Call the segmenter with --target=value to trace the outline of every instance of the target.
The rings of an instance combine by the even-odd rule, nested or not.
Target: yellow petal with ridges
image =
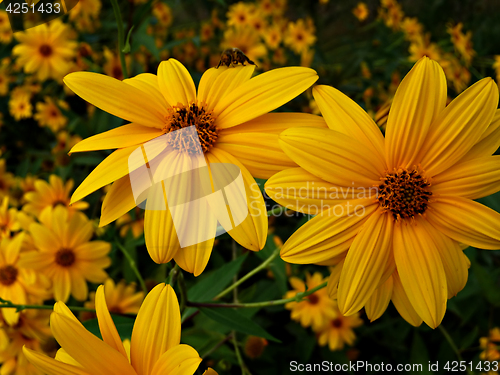
[[[103,341],[113,348],[119,352],[127,359],[127,354],[125,350],[121,339],[114,323],[109,312],[106,301],[104,290],[104,286],[100,285],[97,290],[95,296],[96,315],[98,320],[99,328]]]
[[[433,194],[442,195],[459,196],[471,199],[478,199],[495,193],[500,190],[500,156],[487,156],[470,160],[456,164],[442,173],[434,177],[432,181],[432,190]]]
[[[167,103],[160,90],[157,76],[153,74],[149,73],[143,73],[128,79],[123,80],[123,82],[135,87],[144,92],[148,93],[148,99],[151,100],[151,104],[160,110],[164,115],[168,113],[169,104]]]
[[[32,223],[29,228],[30,228],[30,233],[32,234],[35,245],[40,251],[50,253],[55,246],[60,247],[62,244],[59,238],[56,237],[53,232],[46,227],[41,225],[37,223]]]
[[[71,278],[68,269],[57,268],[52,278],[53,279],[54,299],[58,301],[66,302],[69,298],[71,291]]]
[[[64,79],[64,83],[76,94],[88,102],[109,113],[128,121],[142,125],[161,129],[164,125],[164,119],[165,113],[159,108],[154,105],[154,98],[148,93],[114,78],[100,74],[88,72],[75,72],[67,75]]]
[[[386,310],[388,306],[392,296],[393,288],[393,279],[391,275],[387,280],[374,291],[372,295],[368,300],[365,306],[365,311],[370,322],[372,322],[379,318]]]
[[[195,349],[188,345],[182,344],[173,347],[163,354],[156,363],[150,375],[181,375],[194,374],[202,360]]]
[[[419,162],[417,156],[426,138],[429,128],[440,112],[445,108],[447,96],[446,76],[438,63],[424,56],[414,66],[402,81],[397,90],[390,109],[386,130],[386,151],[389,170],[396,168],[408,168]]]
[[[474,146],[491,123],[498,105],[499,93],[496,83],[490,78],[484,78],[463,92],[448,105],[433,122],[417,159],[430,177],[436,175],[452,166],[463,157]]]
[[[487,156],[491,156],[500,146],[500,109],[497,109],[493,118],[490,124],[486,130],[482,135],[479,140],[467,153],[460,161],[461,162],[481,157]]]
[[[163,130],[131,123],[105,132],[85,139],[76,144],[70,151],[70,153],[90,151],[110,149],[123,148],[141,144],[159,136],[163,134]]]
[[[401,223],[395,226],[393,248],[395,261],[400,279],[407,296],[415,310],[425,323],[435,329],[441,322],[446,311],[447,291],[447,285],[446,276],[441,258],[425,219],[419,218],[412,223]]]
[[[378,285],[390,256],[392,242],[393,226],[393,222],[392,217],[388,214],[378,210],[369,217],[362,229],[355,238],[347,254],[339,282],[338,301],[339,308],[343,315],[351,315],[359,311],[374,292]]]
[[[338,284],[345,260],[342,260],[334,267],[328,280],[327,287],[327,293],[331,299],[335,300],[338,296]]]
[[[188,105],[196,101],[196,91],[194,83],[187,69],[178,61],[172,58],[168,60],[161,62],[158,68],[158,80],[159,88],[165,99],[169,105],[174,106],[179,105],[177,104]]]
[[[82,369],[72,365],[60,362],[43,354],[39,353],[24,346],[23,348],[23,352],[27,359],[39,370],[43,373],[54,375],[90,375],[92,374]]]
[[[101,219],[100,217],[99,227],[102,227],[108,224],[122,216],[128,212],[136,206],[136,204],[132,190],[131,183],[129,175],[126,175],[114,182],[105,197],[102,206]]]
[[[179,249],[174,256],[175,261],[182,269],[186,271],[194,274],[194,276],[199,276],[204,270],[209,260],[211,253],[213,249],[215,237],[206,241]],[[214,230],[214,236],[215,234],[215,228]]]
[[[420,317],[417,313],[409,300],[407,295],[402,285],[401,281],[397,272],[392,275],[393,281],[393,286],[392,301],[401,316],[410,324],[416,327],[420,326],[424,320]]]
[[[385,164],[384,138],[379,128],[368,114],[354,101],[338,90],[330,86],[321,85],[313,87],[313,96],[320,110],[330,129],[354,138],[365,144],[381,163]]]
[[[426,212],[426,215],[429,221],[435,228],[456,241],[479,248],[494,250],[500,249],[500,214],[497,212],[479,203],[473,201],[469,199],[455,196],[439,196],[432,204]]]
[[[153,288],[146,297],[138,313],[133,329],[131,340],[131,363],[136,370],[138,375],[150,375],[156,363],[164,353],[171,348],[180,344],[181,324],[181,319],[178,301],[175,293],[171,286],[162,283]]]
[[[286,103],[303,92],[315,82],[318,78],[317,74],[313,69],[298,67],[288,67],[271,70],[255,77],[236,88],[215,105],[214,112],[217,116],[216,124],[218,128],[229,128],[246,122],[271,111]]]
[[[290,158],[307,171],[333,184],[341,186],[362,187],[378,186],[380,182],[380,177],[385,175],[385,165],[359,141],[343,134],[328,129],[306,128],[297,127],[289,129],[280,134],[279,142],[281,147]]]
[[[299,264],[312,264],[328,260],[348,250],[355,238],[362,229],[368,219],[376,210],[378,205],[372,204],[357,212],[344,206],[342,216],[337,213],[334,207],[313,218],[301,227],[286,241],[281,250],[280,255],[283,260],[290,263]]]

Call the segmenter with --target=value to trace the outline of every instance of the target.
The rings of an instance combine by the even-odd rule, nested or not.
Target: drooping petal
[[[156,363],[150,375],[183,375],[194,374],[202,360],[195,349],[188,345],[182,344],[173,347],[163,354]]]
[[[147,91],[143,91],[129,84],[123,82],[111,77],[100,74],[88,72],[77,72],[68,74],[64,79],[64,83],[74,92],[86,101],[105,111],[128,121],[142,125],[161,129],[164,125],[164,118],[165,114],[161,109],[154,105],[155,100]]]
[[[89,151],[111,149],[120,148],[124,148],[140,144],[148,141],[163,134],[162,129],[153,128],[132,123],[105,132],[85,139],[76,144],[70,151],[70,153]]]
[[[194,245],[193,245],[182,248],[175,253],[174,258],[175,261],[182,269],[186,271],[194,274],[194,276],[199,276],[204,270],[209,260],[214,244],[215,237],[208,240]],[[215,236],[215,229],[214,234]]]
[[[129,175],[126,175],[115,181],[105,196],[102,206],[102,211],[99,226],[102,227],[117,219],[125,214],[135,207],[136,207],[136,204],[132,190],[131,183]]]
[[[439,196],[432,204],[432,208],[426,211],[427,218],[433,226],[449,237],[461,243],[479,248],[495,250],[500,248],[500,214],[497,212],[479,203],[473,201],[469,199],[456,196]]]
[[[446,76],[438,63],[424,56],[414,66],[402,81],[397,90],[390,109],[386,131],[386,150],[389,170],[396,168],[405,168],[413,166],[425,139],[431,125],[441,111],[445,108],[447,96]]]
[[[23,348],[23,352],[27,359],[39,370],[43,373],[54,375],[90,375],[92,374],[82,369],[75,366],[58,361],[43,354],[39,353],[24,346]]]
[[[476,199],[493,194],[500,190],[500,156],[487,156],[470,160],[456,164],[433,178],[432,187],[433,194],[443,195],[458,196],[471,199]]]
[[[196,91],[194,83],[187,69],[178,61],[172,58],[168,60],[161,62],[158,68],[158,80],[159,88],[165,99],[169,105],[174,106],[178,104],[187,105],[196,101]]]
[[[446,276],[439,252],[424,219],[420,218],[411,224],[401,223],[394,228],[394,239],[393,250],[399,277],[408,298],[418,315],[432,328],[436,328],[441,322],[446,310],[447,292]]]
[[[338,303],[340,311],[345,315],[351,315],[359,311],[374,292],[378,285],[390,255],[393,231],[393,220],[390,215],[379,210],[372,214],[366,222],[362,229],[355,238],[347,254],[339,282]]]
[[[133,329],[131,341],[131,362],[138,375],[150,375],[156,363],[164,353],[171,348],[180,344],[181,323],[181,319],[178,301],[175,293],[170,285],[159,284],[148,293],[140,309]]]
[[[121,339],[114,323],[109,312],[106,301],[104,290],[104,286],[100,285],[96,292],[95,299],[96,313],[98,321],[99,327],[103,341],[113,348],[119,352],[127,359],[127,354],[125,350]]]
[[[147,209],[145,213],[145,236],[146,246],[151,257],[156,263],[160,264],[169,262],[181,248],[179,242],[170,210],[149,210]]]
[[[313,96],[320,110],[330,129],[359,140],[368,145],[371,153],[375,155],[380,162],[384,165],[384,138],[379,128],[372,119],[360,106],[347,96],[331,86],[320,85],[313,88]]]
[[[491,123],[498,105],[499,93],[496,83],[490,78],[484,78],[463,92],[448,105],[433,122],[417,159],[430,176],[436,175],[451,167],[466,154],[474,146]]]
[[[269,112],[281,106],[297,96],[313,84],[319,78],[313,69],[298,67],[288,67],[271,70],[251,79],[238,87],[224,97],[214,108],[214,112],[217,116],[216,125],[223,129],[238,125]]]
[[[342,207],[342,213],[334,207],[326,211],[309,221],[301,227],[286,241],[281,250],[280,255],[283,260],[290,263],[299,264],[315,264],[332,258],[348,250],[352,243],[363,227],[370,216],[374,214],[377,206],[373,204],[357,211],[352,208]]]
[[[384,175],[385,165],[378,161],[377,157],[367,149],[366,145],[358,140],[337,132],[327,129],[291,128],[280,134],[280,145],[287,155],[300,166],[309,172],[333,184],[341,186],[367,187],[372,186],[378,186],[380,182],[380,176]]]
[[[500,109],[497,109],[493,118],[490,124],[486,130],[482,135],[479,140],[467,153],[459,162],[462,162],[485,156],[491,156],[500,146]]]
[[[407,322],[416,327],[420,326],[424,320],[420,317],[417,313],[411,303],[404,289],[397,271],[392,275],[393,281],[393,286],[392,301],[399,313]]]
[[[381,286],[380,286],[374,291],[372,295],[368,300],[365,306],[365,311],[370,322],[372,322],[379,318],[384,313],[388,306],[392,296],[393,288],[393,279],[391,275]]]

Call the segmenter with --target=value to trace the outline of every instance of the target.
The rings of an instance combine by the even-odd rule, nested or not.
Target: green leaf
[[[219,323],[224,325],[233,330],[250,335],[261,337],[280,343],[280,341],[268,333],[261,327],[234,309],[226,308],[200,308],[200,311],[209,318]]]
[[[429,360],[429,356],[426,344],[425,343],[418,332],[415,330],[412,344],[410,354],[410,362],[414,364],[423,364],[423,369],[422,374],[430,374],[430,373],[426,365],[428,364]]]
[[[482,291],[487,300],[494,306],[500,306],[500,289],[497,282],[498,278],[498,272],[489,272],[484,268],[477,263],[478,262],[473,261],[471,267],[472,272],[478,281]]]
[[[135,319],[129,317],[118,315],[111,315],[113,321],[117,329],[119,335],[122,340],[131,338],[132,331]],[[102,337],[99,329],[98,320],[95,318],[82,323],[85,328],[90,332],[102,340]]]

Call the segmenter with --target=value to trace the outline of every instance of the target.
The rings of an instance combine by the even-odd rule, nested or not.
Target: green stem
[[[271,306],[282,305],[291,302],[301,302],[303,298],[304,298],[323,288],[327,286],[327,282],[325,282],[311,289],[304,292],[297,293],[294,297],[284,299],[261,302],[251,303],[203,303],[193,302],[187,301],[187,306],[194,307],[223,308],[254,308],[267,307]]]
[[[463,359],[459,350],[455,344],[452,338],[442,324],[438,326],[438,328],[441,332],[452,349],[455,353],[457,357],[457,359],[462,363]],[[469,375],[473,375],[473,371],[472,373],[467,367],[467,372]]]
[[[124,51],[123,53],[125,39],[123,22],[119,6],[117,0],[111,0],[115,17],[117,22],[118,36],[118,43],[119,53],[122,70],[123,77],[124,79],[128,78],[128,74],[126,65]]]
[[[276,248],[270,257],[265,260],[264,262],[254,269],[238,280],[220,293],[214,298],[215,300],[219,299],[224,296],[237,287],[242,283],[260,271],[264,269],[279,255],[280,249]]]
[[[137,279],[145,295],[148,293],[146,285],[137,267],[136,262],[132,258],[128,252],[118,241],[119,240],[115,240],[115,242],[123,254],[127,259],[131,268],[136,276]]]
[[[179,267],[176,263],[175,265],[172,269],[169,274],[169,285],[173,287],[177,279],[177,277],[179,273]]]
[[[233,329],[232,333],[233,339],[233,344],[235,349],[235,353],[242,372],[242,375],[251,375],[246,366],[241,355],[238,342],[236,337],[236,333]]]
[[[213,353],[225,343],[233,337],[232,333],[230,333],[230,334],[216,344],[211,348],[201,355],[201,358],[204,359],[211,355]]]
[[[181,270],[179,270],[179,275],[177,281],[179,287],[180,293],[180,309],[181,315],[185,309],[187,300],[187,294],[185,282],[183,274]]]

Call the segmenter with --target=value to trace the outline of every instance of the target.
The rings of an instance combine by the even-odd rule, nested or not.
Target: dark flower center
[[[46,44],[44,44],[40,46],[39,51],[42,56],[47,57],[51,55],[53,51],[51,46]]]
[[[343,323],[342,319],[338,318],[337,319],[333,319],[331,322],[331,325],[336,328],[338,328],[342,327]]]
[[[0,283],[7,286],[11,285],[17,280],[18,272],[17,268],[11,265],[7,265],[7,266],[0,268]]]
[[[416,167],[410,170],[406,169],[400,169],[395,172],[389,173],[382,179],[382,183],[378,187],[378,200],[382,208],[392,213],[394,220],[413,218],[424,213],[428,206],[429,199],[432,194],[429,190],[430,183],[423,177],[421,173]]]
[[[60,249],[56,254],[56,263],[64,267],[68,267],[72,265],[75,261],[75,255],[73,251],[69,249]]]
[[[309,299],[309,304],[315,305],[316,304],[319,302],[319,298],[316,294],[312,294],[308,296],[307,297],[308,301]]]

